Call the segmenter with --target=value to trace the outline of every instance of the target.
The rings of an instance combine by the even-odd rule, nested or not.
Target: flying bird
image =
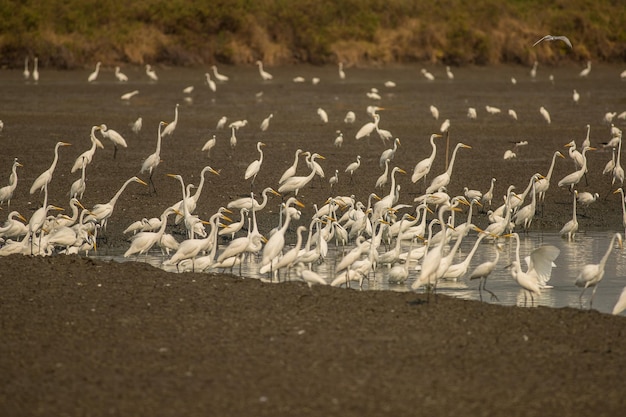
[[[572,44],[569,39],[565,36],[560,36],[546,35],[533,44],[533,47],[542,42],[543,41],[555,41],[559,40],[564,42],[570,49],[573,48]]]

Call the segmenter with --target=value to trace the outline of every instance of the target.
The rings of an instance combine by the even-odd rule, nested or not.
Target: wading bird
[[[51,180],[58,161],[59,153],[59,147],[69,146],[72,144],[65,142],[58,142],[55,146],[54,155],[53,161],[50,167],[39,176],[33,183],[30,189],[30,194],[32,194],[39,189],[40,191],[47,187]]]
[[[616,239],[621,250],[622,247],[622,237],[620,233],[615,233],[612,237],[606,252],[598,264],[587,264],[583,266],[575,281],[575,285],[578,287],[582,287],[583,289],[579,297],[579,301],[582,309],[582,298],[586,289],[590,287],[594,287],[589,303],[589,308],[591,309],[597,286],[604,276],[605,272],[605,266],[609,256],[613,249]]]

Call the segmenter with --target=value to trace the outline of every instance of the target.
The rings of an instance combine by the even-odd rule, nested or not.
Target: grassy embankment
[[[626,8],[620,0],[557,0],[548,5],[540,0],[479,0],[472,2],[457,0],[423,1],[388,0],[253,0],[145,0],[133,1],[111,0],[42,0],[21,1],[13,0],[0,3],[0,67],[20,67],[25,56],[38,56],[44,66],[63,68],[90,66],[98,59],[108,66],[117,63],[140,64],[148,62],[181,65],[194,65],[215,63],[246,64],[262,59],[270,65],[304,62],[319,64],[342,61],[350,65],[374,65],[420,61],[453,65],[509,63],[529,64],[536,59],[555,64],[567,61],[585,61],[626,62]],[[530,48],[535,40],[548,33],[567,35],[575,45],[571,52],[561,43]]]

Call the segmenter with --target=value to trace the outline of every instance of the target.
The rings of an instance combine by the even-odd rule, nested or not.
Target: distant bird
[[[207,140],[201,149],[202,152],[207,151],[207,157],[211,158],[210,157],[211,150],[216,144],[216,136],[214,135],[208,140]]]
[[[516,111],[512,109],[509,109],[508,111],[508,115],[515,120],[518,120],[518,117]]]
[[[351,178],[350,182],[354,182],[353,175],[356,170],[360,167],[361,161],[361,157],[359,154],[356,158],[356,162],[349,164],[345,170],[345,172],[349,172],[351,177]]]
[[[493,115],[501,113],[501,109],[497,107],[486,105],[485,108],[486,112]]]
[[[356,118],[356,116],[354,112],[352,111],[348,111],[344,119],[344,123],[349,124],[351,124],[355,122]]]
[[[470,119],[476,119],[477,117],[477,112],[475,108],[471,107],[468,108],[467,117]]]
[[[337,184],[339,179],[338,178],[338,170],[335,170],[335,174],[331,177],[329,179],[329,183],[331,188],[336,184]]]
[[[424,77],[429,81],[434,81],[435,78],[433,74],[426,70],[427,69],[422,68],[420,72],[421,72]]]
[[[77,157],[71,169],[71,173],[76,172],[84,166],[90,164],[96,151],[97,146],[103,150],[104,147],[100,140],[95,136],[95,131],[101,129],[101,126],[93,126],[91,130],[90,139],[92,144],[90,148]]]
[[[540,113],[548,124],[551,124],[551,118],[549,113],[545,107],[541,106],[539,110]]]
[[[420,161],[415,165],[411,179],[412,183],[417,183],[420,179],[425,178],[428,173],[429,173],[436,155],[436,145],[434,139],[442,136],[438,134],[433,134],[430,136],[431,152],[430,156]]]
[[[186,87],[182,90],[184,94],[191,94],[193,92],[194,88],[193,84],[192,86],[190,86]]]
[[[439,110],[434,105],[430,105],[430,110],[432,117],[436,120],[438,120],[439,116]]]
[[[256,64],[258,67],[259,73],[263,81],[268,81],[273,79],[273,76],[269,73],[263,69],[263,64],[259,59],[258,61],[257,59]]]
[[[342,80],[346,78],[346,75],[343,69],[343,64],[344,63],[340,62],[338,64],[338,73],[341,80],[342,78]]]
[[[95,70],[88,76],[88,82],[91,82],[96,81],[97,78],[99,74],[99,70],[101,65],[101,62],[97,62]]]
[[[218,121],[216,125],[216,129],[219,130],[224,128],[227,122],[227,118],[226,116],[222,116]]]
[[[146,75],[153,81],[158,81],[158,77],[156,73],[152,68],[151,65],[147,64],[145,67]]]
[[[156,148],[155,152],[150,155],[143,161],[140,173],[149,172],[149,182],[153,189],[156,194],[156,189],[152,180],[152,177],[156,168],[161,162],[160,158],[160,154],[162,138],[162,127],[167,126],[167,122],[161,121],[158,126],[158,134]]]
[[[207,84],[211,91],[216,92],[216,85],[215,81],[212,80],[210,76],[210,73],[206,72],[208,73],[205,73],[205,76]]]
[[[449,129],[450,125],[450,121],[449,119],[445,119],[440,128],[440,132],[443,133],[447,132]]]
[[[9,185],[0,188],[0,205],[2,205],[4,201],[8,201],[8,207],[10,207],[10,202],[14,192],[17,186],[17,168],[24,166],[20,163],[19,163],[17,158],[15,158],[14,161],[11,174],[9,178]]]
[[[141,130],[143,122],[142,117],[138,117],[138,119],[134,122],[132,124],[131,129],[135,134],[139,134],[139,133]]]
[[[343,144],[343,135],[341,131],[337,131],[337,136],[334,141],[334,146],[337,147],[341,147]]]
[[[591,70],[591,61],[587,61],[587,65],[579,74],[580,77],[586,78],[589,74]]]
[[[454,75],[449,66],[446,66],[446,74],[449,80],[450,78],[450,80],[454,79]]]
[[[538,65],[538,63],[536,60],[533,64],[533,66],[530,71],[530,75],[532,79],[535,79],[536,77]]]
[[[115,70],[115,75],[118,81],[121,82],[126,82],[128,81],[128,77],[123,73],[120,71],[120,67],[116,65]]]
[[[263,160],[263,152],[261,148],[266,144],[259,141],[257,144],[257,150],[259,153],[259,159],[255,160],[251,163],[250,163],[245,172],[244,178],[246,179],[252,178],[251,188],[253,186],[256,177],[260,170]]]
[[[229,80],[229,77],[225,75],[219,73],[216,66],[212,64],[211,68],[213,72],[214,76],[215,79],[220,82],[225,82]]]
[[[574,102],[574,103],[578,104],[580,98],[580,94],[578,93],[576,89],[573,90],[572,98]]]
[[[24,69],[23,74],[25,80],[28,80],[30,77],[30,73],[28,65],[28,60],[29,62],[28,55],[25,59]]]
[[[54,152],[54,156],[53,161],[50,167],[39,176],[33,183],[30,189],[30,194],[32,194],[38,190],[42,190],[47,187],[51,180],[58,161],[59,153],[59,148],[65,146],[70,146],[70,143],[62,142],[57,142],[55,146]]]
[[[34,60],[34,67],[32,73],[33,80],[36,82],[38,82],[39,78],[38,63],[38,57],[35,57]]]
[[[328,123],[328,116],[325,110],[321,108],[318,108],[317,110],[317,114],[318,114],[320,118],[323,123]]]
[[[139,94],[139,90],[133,90],[133,91],[126,93],[120,96],[121,99],[124,100],[129,100],[134,96],[138,94]]]
[[[270,122],[273,116],[273,114],[270,114],[268,117],[263,120],[260,126],[261,131],[265,131],[268,129]]]
[[[559,40],[562,41],[571,49],[573,48],[572,44],[569,39],[565,36],[559,36],[547,35],[536,41],[533,45],[533,47],[542,42],[543,41],[555,41]]]

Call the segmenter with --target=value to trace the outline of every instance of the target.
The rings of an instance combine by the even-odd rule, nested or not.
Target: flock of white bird
[[[458,152],[472,147],[459,142],[453,149],[446,170],[426,182],[451,122],[445,120],[438,133],[430,135],[431,155],[417,162],[411,174],[412,183],[425,182],[425,193],[411,201],[404,200],[395,175],[408,173],[391,165],[401,142],[388,131],[379,127],[381,106],[370,106],[367,110],[373,120],[363,125],[354,136],[354,141],[374,134],[392,145],[380,155],[379,164],[384,170],[367,202],[356,201],[355,196],[335,196],[317,206],[308,226],[297,226],[295,246],[287,246],[289,226],[300,219],[298,192],[318,177],[324,178],[323,167],[316,161],[325,159],[321,154],[297,149],[292,164],[285,170],[276,186],[265,188],[259,198],[256,194],[227,203],[206,221],[194,214],[207,174],[219,175],[218,171],[208,166],[203,169],[198,186],[187,184],[180,175],[168,174],[181,186],[181,200],[163,211],[159,218],[136,220],[125,229],[131,240],[124,257],[137,256],[160,250],[165,258],[163,266],[175,266],[178,271],[231,270],[254,258],[269,281],[300,279],[310,284],[350,285],[351,281],[362,282],[382,267],[388,268],[388,281],[401,286],[413,279],[410,288],[433,290],[442,280],[480,279],[480,291],[500,259],[499,243],[504,239],[515,239],[515,257],[510,266],[511,275],[531,301],[547,288],[559,249],[553,246],[541,246],[530,253],[525,268],[521,261],[519,231],[527,231],[549,187],[556,158],[565,158],[561,152],[555,151],[548,173],[533,175],[521,194],[509,187],[500,206],[489,211],[490,225],[482,230],[472,223],[472,213],[491,207],[496,179],[492,178],[490,190],[483,192],[465,188],[464,195],[452,196],[447,193]],[[52,164],[31,184],[30,193],[43,192],[43,205],[28,219],[13,210],[0,230],[0,254],[50,255],[56,253],[87,255],[96,249],[97,236],[106,230],[107,221],[113,215],[116,203],[128,185],[134,182],[149,186],[156,193],[152,177],[161,160],[160,151],[162,138],[172,134],[177,125],[179,108],[176,104],[174,121],[158,124],[156,150],[145,158],[140,171],[148,175],[147,183],[136,176],[128,179],[110,201],[86,209],[80,202],[86,187],[85,172],[102,140],[111,140],[116,150],[127,146],[122,135],[103,124],[91,128],[91,147],[75,159],[71,172],[81,171],[81,177],[73,183],[70,190],[72,215],[51,213],[62,209],[48,202],[48,184],[52,181],[61,148],[70,144],[61,141],[56,144]],[[575,190],[587,172],[586,152],[593,150],[588,135],[579,149],[574,141],[567,144],[569,157],[576,163],[576,170],[558,181],[558,186],[572,190],[573,217],[559,232],[569,240],[574,239],[578,228],[576,206],[590,206],[599,195]],[[605,265],[616,244],[622,246],[622,234],[616,233],[608,244],[606,253],[598,263],[585,265],[574,283],[583,289],[580,298],[587,288],[593,288],[590,307],[598,284],[603,278]],[[615,187],[623,185],[624,171],[621,165],[621,130],[613,125],[611,142],[606,145],[614,149],[613,156],[603,171],[612,176]],[[259,231],[257,219],[267,205],[270,194],[282,196],[280,225],[264,234]],[[349,248],[333,268],[334,276],[329,280],[315,272],[318,265],[324,262],[332,242],[338,247]],[[493,259],[469,270],[471,260],[483,239],[495,242]],[[0,188],[0,204],[10,202],[18,183],[18,169],[22,164],[15,158],[7,186]],[[252,186],[264,162],[263,141],[257,143],[258,159],[249,164],[243,177]],[[472,232],[477,233],[473,249],[458,263],[458,250],[462,241]],[[179,241],[166,231],[171,227],[170,216],[186,229],[186,239]],[[232,148],[237,144],[236,132],[248,124],[247,119],[230,123]],[[352,180],[361,163],[361,156],[344,169]],[[270,82],[274,77],[257,61],[259,75],[264,82]],[[504,155],[505,159],[515,158],[517,149],[528,142],[519,142]],[[613,313],[617,314],[626,307],[626,289]],[[224,84],[229,79],[213,66],[214,79]],[[307,166],[308,175],[296,175],[302,156]],[[159,81],[156,72],[147,64],[146,76],[154,82]],[[272,113],[260,123],[261,132],[270,129]],[[201,149],[209,154],[216,143],[213,136]],[[115,76],[120,83],[127,82],[129,78],[116,67]],[[333,144],[340,148],[347,139],[340,131]],[[87,80],[90,84],[98,79],[101,62]],[[320,107],[317,112],[322,123],[328,123],[328,114]],[[626,118],[625,112],[605,115],[606,120]],[[207,71],[206,80],[212,92],[218,88]],[[462,207],[467,207],[467,216],[461,224],[457,220]],[[539,111],[547,123],[551,123],[548,111],[542,106]],[[354,112],[347,112],[344,123],[355,123]],[[421,72],[427,80],[435,80],[434,75],[423,68]],[[439,119],[439,110],[433,105],[429,109],[434,119]],[[331,188],[338,180],[339,169],[328,181]],[[499,114],[501,109],[486,106],[487,114]],[[476,108],[468,108],[467,117],[477,118]],[[142,129],[142,121],[140,117],[133,126],[134,132]],[[571,46],[565,37],[547,37],[541,40],[561,40]],[[367,96],[376,102],[378,90],[372,89]],[[624,228],[626,223],[623,189],[618,187],[624,209]],[[218,122],[217,129],[226,128],[226,117]],[[344,67],[339,64],[339,78],[345,79]],[[139,93],[134,90],[121,98],[128,99]],[[445,74],[452,81],[454,75],[448,66]],[[240,215],[237,221],[230,220],[233,210]],[[590,63],[580,76],[586,77],[591,69]],[[517,120],[516,111],[508,109],[509,116]],[[26,60],[24,78],[30,76]],[[33,77],[38,77],[36,57]],[[573,101],[578,102],[578,93],[574,90]],[[294,82],[303,82],[303,77],[295,77]],[[388,82],[386,86],[392,89],[396,83]],[[221,243],[220,235],[230,239]],[[530,77],[536,75],[536,63]],[[184,91],[191,94],[193,86]]]

